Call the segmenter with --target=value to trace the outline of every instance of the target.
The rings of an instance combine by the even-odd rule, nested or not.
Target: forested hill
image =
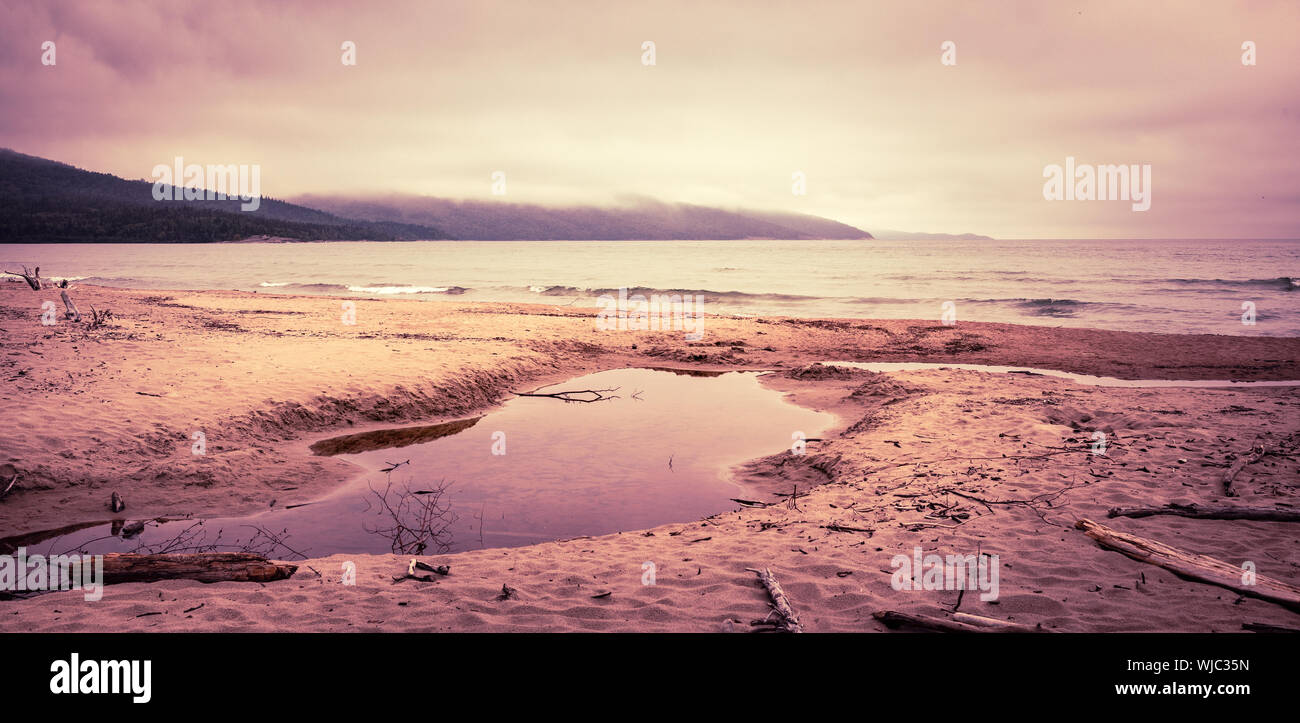
[[[153,182],[127,180],[108,174],[82,170],[69,165],[0,148],[0,242],[210,242],[239,240],[257,235],[303,240],[403,240],[448,238],[441,230],[422,224],[359,221],[263,196],[256,211],[240,211],[240,200],[158,201],[153,198]]]

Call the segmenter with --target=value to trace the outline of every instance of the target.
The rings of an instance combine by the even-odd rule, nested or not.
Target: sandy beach
[[[1106,518],[1111,507],[1223,503],[1223,471],[1259,442],[1278,449],[1241,472],[1235,503],[1291,508],[1297,504],[1297,463],[1287,437],[1300,429],[1298,388],[1109,388],[1049,377],[949,369],[887,373],[813,365],[827,361],[962,363],[1035,367],[1127,379],[1300,380],[1300,339],[1169,335],[962,322],[707,317],[703,340],[689,343],[678,332],[598,332],[590,310],[554,306],[356,299],[356,325],[340,323],[340,299],[237,292],[138,291],[82,286],[75,291],[79,307],[113,312],[104,325],[38,323],[45,292],[0,282],[3,393],[0,462],[20,480],[0,504],[0,534],[12,548],[48,530],[95,521],[240,514],[311,501],[358,474],[356,466],[308,452],[311,443],[341,434],[453,420],[491,409],[516,393],[604,369],[764,370],[763,384],[802,406],[835,414],[837,426],[798,457],[780,449],[739,469],[760,505],[644,530],[535,545],[419,557],[451,571],[432,582],[392,580],[407,570],[410,555],[339,555],[302,561],[292,579],[267,583],[169,581],[110,585],[97,603],[68,591],[0,602],[0,631],[744,631],[768,613],[768,597],[749,568],[771,568],[809,631],[885,631],[871,614],[885,608],[934,615],[953,609],[1058,631],[1240,631],[1244,622],[1296,627],[1298,613],[1102,549],[1073,524],[1083,518],[1235,565],[1253,561],[1261,575],[1300,585],[1300,551],[1293,523],[1174,517]],[[928,552],[995,553],[1000,561],[1000,598],[893,589],[891,559],[919,547]],[[1106,430],[1109,449],[1101,456],[1088,450],[1094,430]],[[189,453],[194,431],[206,434],[207,454]],[[340,584],[345,561],[356,564],[356,585]],[[113,491],[127,500],[123,513],[107,509]],[[656,567],[655,585],[642,584],[646,561]]]

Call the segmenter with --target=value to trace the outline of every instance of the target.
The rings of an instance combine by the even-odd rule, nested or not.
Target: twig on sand
[[[803,632],[801,625],[790,603],[788,598],[775,577],[767,567],[761,570],[746,567],[747,571],[755,573],[766,590],[772,602],[773,610],[764,621],[756,621],[756,624],[772,625],[775,629],[793,633],[799,633]],[[777,622],[770,622],[773,613],[780,617]]]
[[[514,392],[515,396],[526,397],[538,397],[553,398],[568,402],[590,403],[620,398],[610,393],[620,390],[620,386],[615,388],[594,390],[572,390],[549,393],[531,392],[526,393]],[[583,398],[588,394],[592,398]]]
[[[1076,521],[1075,527],[1084,531],[1104,548],[1117,551],[1133,559],[1162,567],[1184,578],[1220,586],[1248,596],[1270,601],[1295,610],[1300,610],[1300,589],[1285,582],[1254,573],[1254,580],[1249,583],[1245,582],[1242,568],[1208,556],[1185,552],[1159,542],[1114,530],[1087,519]]]
[[[821,528],[839,532],[846,532],[867,533],[870,537],[874,532],[874,530],[869,528],[862,528],[836,524],[832,524],[828,525],[822,525]]]
[[[1212,506],[1184,505],[1171,503],[1161,507],[1111,508],[1108,513],[1109,518],[1122,517],[1138,518],[1157,515],[1171,515],[1202,519],[1275,521],[1286,522],[1300,522],[1300,511],[1286,510],[1270,507],[1226,506]]]

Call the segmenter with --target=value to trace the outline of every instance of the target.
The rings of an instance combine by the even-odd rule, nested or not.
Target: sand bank
[[[126,520],[175,514],[228,515],[309,501],[357,473],[349,464],[308,454],[311,442],[349,432],[449,420],[490,408],[515,392],[596,370],[634,366],[779,370],[765,381],[803,405],[836,413],[842,424],[800,458],[783,453],[746,465],[756,498],[776,504],[604,537],[421,558],[453,570],[435,583],[391,580],[406,569],[409,557],[353,555],[307,560],[291,580],[266,584],[169,582],[110,586],[98,603],[68,592],[0,602],[0,630],[744,630],[767,613],[766,595],[746,568],[769,567],[781,581],[808,630],[881,630],[870,614],[885,607],[936,613],[959,599],[954,591],[899,591],[890,585],[895,554],[998,554],[1001,593],[995,602],[964,594],[960,610],[1061,630],[1238,631],[1244,621],[1300,627],[1298,614],[1104,551],[1072,526],[1080,516],[1232,563],[1254,562],[1260,574],[1300,584],[1300,552],[1295,524],[1163,517],[1105,520],[1110,506],[1224,502],[1219,477],[1261,434],[1278,443],[1300,427],[1297,389],[1120,389],[1087,387],[1056,379],[949,369],[887,374],[803,367],[816,360],[948,362],[1038,367],[1117,378],[1300,380],[1300,339],[1147,334],[962,322],[708,318],[703,341],[687,342],[679,332],[597,332],[590,310],[548,306],[358,299],[355,326],[341,323],[340,299],[231,292],[150,292],[81,287],[77,304],[114,312],[105,327],[39,323],[42,295],[21,284],[0,283],[0,374],[4,379],[0,457],[21,479],[0,505],[0,538],[113,517],[106,504],[113,490],[127,499]],[[1268,456],[1242,474],[1240,504],[1296,505],[1296,457]],[[823,481],[791,504],[777,495],[792,481]],[[1094,430],[1107,430],[1107,455],[1087,451]],[[343,562],[356,564],[357,585],[341,585]],[[204,433],[207,454],[190,454],[195,431]],[[654,564],[654,585],[643,584],[647,561]],[[499,601],[503,584],[517,592]]]

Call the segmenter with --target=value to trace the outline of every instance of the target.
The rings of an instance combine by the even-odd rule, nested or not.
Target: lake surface
[[[519,546],[560,539],[642,529],[672,522],[688,522],[736,508],[733,497],[752,499],[754,494],[730,479],[729,469],[744,461],[789,450],[796,432],[815,439],[833,423],[833,416],[798,407],[759,384],[758,373],[730,372],[715,376],[628,368],[587,375],[540,391],[602,390],[609,399],[587,403],[521,396],[480,418],[332,438],[312,446],[320,452],[342,453],[366,472],[357,479],[317,501],[291,509],[274,509],[247,517],[147,522],[142,532],[128,536],[104,523],[27,544],[32,553],[168,552],[249,550],[285,560],[349,553],[433,554],[483,548]]]
[[[1175,333],[1300,336],[1300,242],[1244,239],[1225,241],[1150,240],[1032,241],[592,241],[474,242],[470,241],[208,244],[0,245],[0,268],[40,265],[44,275],[123,287],[169,289],[231,289],[284,293],[553,303],[581,307],[594,306],[596,297],[623,288],[705,294],[705,311],[747,315],[940,319],[944,302],[953,302],[957,319]],[[1254,304],[1255,325],[1242,324],[1244,303]]]

